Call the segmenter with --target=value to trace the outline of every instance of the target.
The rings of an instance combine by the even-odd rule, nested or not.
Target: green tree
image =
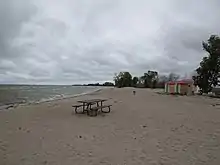
[[[148,71],[148,74],[150,78],[150,84],[151,88],[156,88],[156,85],[158,81],[158,72],[156,71]]]
[[[147,87],[155,88],[158,80],[158,72],[154,71],[150,71],[150,69],[146,74],[145,72],[143,77],[142,75],[140,79],[144,82],[144,87],[149,88]]]
[[[143,76],[142,76],[138,78],[137,87],[144,87],[144,80]]]
[[[147,88],[149,87],[148,80],[149,82],[149,77],[147,73],[144,73],[144,75],[140,77],[140,81],[142,82],[144,87]]]
[[[208,53],[208,56],[203,58],[201,62],[200,61],[200,66],[196,69],[197,75],[195,76],[193,76],[194,84],[199,86],[200,90],[201,88],[201,93],[207,93],[211,91],[214,86],[218,85],[220,76],[220,39],[219,37],[215,35],[211,35],[207,42],[203,42],[202,45],[203,45],[203,49]]]
[[[113,86],[115,85],[111,82],[107,82],[103,83],[103,86]]]
[[[114,79],[115,83],[115,86],[120,87],[131,87],[132,85],[132,75],[128,72],[120,72],[120,73],[115,75]]]
[[[139,80],[138,77],[133,77],[132,81],[132,85],[135,87],[137,87],[137,84]]]

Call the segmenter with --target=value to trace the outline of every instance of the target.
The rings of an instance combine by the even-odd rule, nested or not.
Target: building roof
[[[170,85],[179,84],[182,85],[186,85],[194,83],[193,82],[193,80],[191,79],[181,79],[183,80],[175,81],[171,81],[167,83]]]

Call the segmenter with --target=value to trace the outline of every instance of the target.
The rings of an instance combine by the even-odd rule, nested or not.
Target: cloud
[[[139,76],[150,69],[154,69],[162,73],[176,72],[183,75],[192,72],[197,66],[199,62],[205,53],[202,49],[202,41],[207,40],[211,34],[219,34],[219,25],[220,11],[217,9],[220,4],[218,0],[206,1],[207,0],[183,1],[170,0],[162,1],[156,0],[152,1],[148,0],[116,0],[106,1],[98,0],[94,1],[88,0],[21,0],[18,2],[15,0],[0,2],[0,83],[17,83],[62,84],[85,83],[91,82],[112,80],[115,72],[123,71],[127,70],[136,75]]]

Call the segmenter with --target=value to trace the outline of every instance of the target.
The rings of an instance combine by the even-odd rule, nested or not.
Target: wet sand
[[[135,97],[132,92],[134,90],[130,88],[119,89],[113,88],[103,90],[92,94],[74,98],[27,106],[20,106],[15,109],[10,109],[6,111],[0,111],[0,165],[69,165],[96,165],[100,164],[105,165],[184,165],[220,165],[220,104],[220,100],[207,98],[200,96],[173,96],[157,94],[155,90],[145,89],[135,89],[137,91]],[[91,99],[94,98],[108,98],[107,104],[112,104],[112,111],[108,114],[100,114],[96,117],[88,117],[87,115],[71,114],[72,110],[71,105],[82,99]]]

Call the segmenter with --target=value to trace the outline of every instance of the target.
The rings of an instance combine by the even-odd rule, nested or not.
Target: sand
[[[137,92],[135,96],[132,93],[132,88],[119,89],[113,88],[104,90],[88,95],[74,98],[27,106],[20,106],[15,109],[11,109],[6,111],[0,111],[0,165],[96,165],[100,164],[105,165],[220,165],[220,111],[219,100],[215,99],[206,98],[202,96],[173,96],[157,94],[155,90],[145,89],[136,89]],[[111,113],[107,114],[100,114],[96,117],[89,117],[86,115],[81,115],[71,114],[72,110],[71,105],[84,98],[107,98],[109,104],[113,104]]]

